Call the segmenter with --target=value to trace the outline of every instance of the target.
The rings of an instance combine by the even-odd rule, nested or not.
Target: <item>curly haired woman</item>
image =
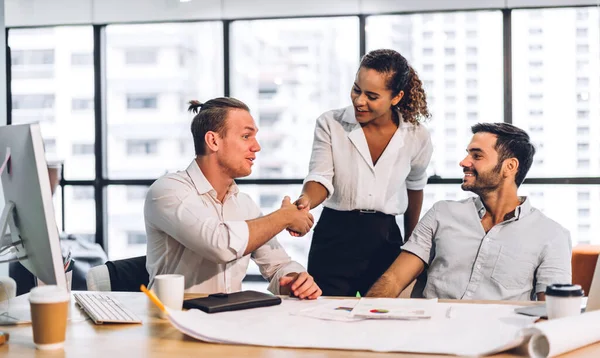
[[[314,232],[308,260],[308,271],[327,296],[354,296],[358,290],[362,296],[399,255],[404,240],[395,219],[396,215],[404,215],[405,235],[407,239],[418,222],[423,199],[423,189],[427,181],[426,169],[432,154],[432,145],[429,133],[421,122],[430,116],[421,80],[403,56],[394,50],[384,49],[370,52],[362,58],[351,93],[352,106],[326,112],[317,119],[309,171],[304,183],[302,193],[295,203],[300,209],[313,208],[325,201],[323,211]]]

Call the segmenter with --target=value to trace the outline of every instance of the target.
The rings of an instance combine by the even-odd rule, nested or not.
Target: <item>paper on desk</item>
[[[459,315],[455,318],[435,317],[434,319],[410,321],[404,320],[366,320],[351,322],[345,322],[333,320],[319,320],[301,315],[289,314],[321,306],[325,300],[305,301],[284,299],[281,305],[240,311],[209,314],[196,310],[169,312],[169,319],[177,329],[194,338],[209,342],[283,347],[358,350],[464,355],[474,356],[496,351],[515,341],[521,330],[532,323],[534,319],[514,314],[512,305],[500,315],[490,319],[480,313],[483,305],[469,304],[462,307]],[[441,302],[440,308],[443,312],[452,306]]]
[[[414,299],[375,298],[361,298],[350,314],[356,318],[379,319],[402,319],[406,320],[423,319],[430,319],[438,313],[440,307],[437,303],[437,299],[432,300]]]
[[[353,317],[351,313],[352,311],[359,301],[355,299],[344,299],[338,300],[329,299],[325,300],[319,300],[322,302],[318,305],[311,305],[311,307],[305,308],[289,314],[324,320],[328,320],[346,322],[354,322],[363,320],[363,318]]]
[[[592,311],[576,316],[568,317],[541,322],[534,325],[535,326],[525,332],[532,336],[528,343],[528,351],[530,356],[535,357],[553,357],[569,351],[583,347],[596,342],[600,341],[600,311]]]

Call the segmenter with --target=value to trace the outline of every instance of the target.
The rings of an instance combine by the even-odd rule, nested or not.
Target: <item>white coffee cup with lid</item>
[[[568,284],[554,284],[547,286],[545,293],[547,314],[549,319],[554,319],[578,315],[581,314],[581,304],[584,293],[580,285]]]

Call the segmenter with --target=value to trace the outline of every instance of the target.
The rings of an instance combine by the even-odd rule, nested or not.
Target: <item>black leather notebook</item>
[[[239,291],[241,292],[229,293],[222,293],[212,294],[207,297],[185,300],[183,304],[183,308],[188,309],[199,309],[207,313],[213,313],[239,310],[277,305],[282,302],[280,297],[255,291]]]

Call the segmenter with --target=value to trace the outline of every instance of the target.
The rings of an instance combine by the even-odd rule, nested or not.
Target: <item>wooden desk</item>
[[[353,351],[310,349],[268,348],[269,347],[241,346],[206,343],[185,336],[167,322],[154,317],[157,310],[142,293],[126,293],[112,292],[113,296],[143,319],[143,324],[111,325],[112,324],[96,325],[71,302],[70,321],[67,328],[67,336],[64,350],[45,352],[36,350],[33,342],[31,325],[0,327],[0,331],[10,332],[10,342],[0,347],[0,357],[106,357],[110,358],[125,357],[163,357],[186,356],[213,357],[238,357],[291,358],[308,357],[312,358],[373,357],[381,358],[432,357],[448,358],[448,356],[368,352],[364,351]],[[600,343],[573,352],[564,356],[573,358],[588,357],[600,357]],[[10,312],[16,314],[29,310],[28,295],[22,295],[11,301]],[[494,357],[518,357],[514,351],[497,355]],[[198,297],[198,295],[186,295],[186,298]]]

